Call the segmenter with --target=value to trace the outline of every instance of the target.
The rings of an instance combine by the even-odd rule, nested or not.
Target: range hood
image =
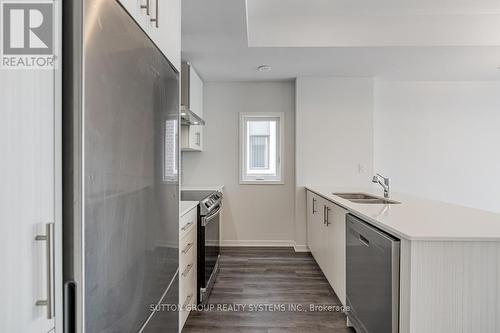
[[[205,125],[205,121],[195,113],[191,111],[187,105],[181,105],[180,112],[181,110],[181,125]]]
[[[199,82],[201,82],[194,70],[188,62],[183,62],[181,66],[181,125],[205,125],[205,121],[197,114],[192,110],[191,105],[191,101],[192,97],[196,99],[197,95],[196,94],[197,89],[191,97],[191,91],[192,87],[191,80],[191,76],[195,75],[193,83],[196,88],[197,77]]]

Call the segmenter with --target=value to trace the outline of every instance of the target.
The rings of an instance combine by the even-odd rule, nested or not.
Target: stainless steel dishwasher
[[[357,333],[394,333],[399,332],[399,294],[400,244],[399,240],[352,215],[348,214],[346,218],[346,288],[347,304],[350,308],[347,314],[350,324],[355,328]]]

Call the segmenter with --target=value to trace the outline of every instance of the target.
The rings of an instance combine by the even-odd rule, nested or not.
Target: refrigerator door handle
[[[64,283],[63,296],[63,333],[72,333],[76,332],[76,283],[73,281],[68,281]]]
[[[37,235],[35,238],[36,241],[45,241],[46,243],[47,272],[47,298],[44,300],[37,300],[35,305],[40,306],[47,306],[47,319],[53,319],[55,315],[55,306],[54,302],[55,296],[55,284],[54,277],[55,279],[54,246],[54,223],[46,223],[46,235]]]

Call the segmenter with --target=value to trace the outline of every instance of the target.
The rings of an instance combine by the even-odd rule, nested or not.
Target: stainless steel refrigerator
[[[148,332],[178,332],[178,311],[164,306],[155,309],[156,304],[178,304],[178,238],[179,194],[179,94],[178,73],[165,57],[116,0],[69,0],[64,2],[63,27],[63,170],[64,222],[64,332],[109,333]]]

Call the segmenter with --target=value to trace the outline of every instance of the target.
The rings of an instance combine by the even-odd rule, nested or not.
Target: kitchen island
[[[400,256],[399,329],[401,333],[464,332],[500,332],[500,304],[495,300],[500,299],[500,214],[493,213],[432,200],[396,193],[390,197],[398,204],[368,204],[356,203],[338,196],[333,193],[364,193],[381,197],[378,191],[371,189],[346,189],[329,187],[307,186],[308,246],[344,305],[346,300],[345,251],[345,215],[349,213],[399,239],[401,243]],[[327,223],[316,223],[320,229],[315,229],[314,222],[321,213],[318,203],[323,203],[327,217]]]

